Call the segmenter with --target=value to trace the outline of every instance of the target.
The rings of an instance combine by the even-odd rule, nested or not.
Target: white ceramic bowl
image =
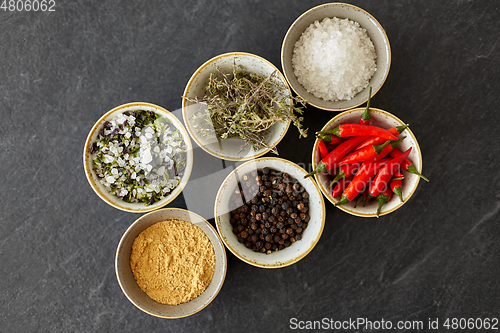
[[[143,213],[157,209],[166,205],[176,198],[182,191],[189,179],[193,165],[193,157],[191,141],[187,132],[181,122],[172,113],[161,107],[150,103],[138,102],[136,103],[128,103],[117,107],[104,114],[93,126],[86,140],[83,155],[83,161],[85,173],[91,187],[100,198],[108,204],[118,209],[129,212],[138,213]],[[126,111],[136,111],[143,110],[152,111],[170,120],[180,131],[187,147],[187,164],[183,176],[179,185],[166,197],[148,206],[143,203],[128,203],[114,195],[103,185],[99,182],[99,178],[93,169],[92,164],[93,163],[90,152],[92,145],[96,140],[100,130],[105,122]]]
[[[366,102],[368,98],[368,92],[370,85],[372,88],[372,96],[376,94],[382,86],[388,76],[391,60],[391,51],[389,41],[385,31],[376,19],[367,12],[360,8],[346,3],[326,3],[313,8],[307,11],[297,18],[291,26],[286,34],[282,45],[281,58],[283,72],[291,87],[297,94],[308,101],[308,103],[320,109],[331,111],[341,111],[353,108]],[[362,28],[366,29],[368,35],[374,44],[377,55],[376,63],[377,69],[366,88],[360,92],[350,100],[342,101],[329,101],[316,97],[307,91],[299,82],[294,73],[292,58],[296,43],[308,26],[316,21],[321,21],[326,18],[334,18],[332,17],[346,18],[359,23]]]
[[[205,89],[208,84],[210,74],[216,70],[216,66],[220,68],[224,73],[231,73],[234,64],[243,66],[245,71],[267,76],[276,71],[277,77],[286,85],[288,94],[292,94],[285,79],[281,73],[272,63],[261,57],[253,54],[241,52],[233,52],[217,56],[207,61],[197,69],[188,82],[183,95],[190,98],[203,97],[205,93]],[[182,108],[183,117],[188,131],[195,142],[204,150],[208,153],[216,157],[227,160],[236,161],[240,161],[247,160],[261,156],[271,150],[268,148],[262,148],[256,151],[249,145],[243,150],[240,149],[245,142],[238,138],[233,138],[222,140],[215,139],[211,140],[201,137],[193,126],[192,115],[198,111],[200,105],[183,99]],[[268,144],[272,149],[278,144],[285,135],[290,125],[290,121],[285,122],[277,122],[271,128],[266,140]]]
[[[395,195],[382,207],[380,216],[393,212],[407,202],[416,190],[420,179],[417,175],[402,171],[404,177],[402,186],[403,188],[403,202],[401,202],[399,197]],[[420,148],[416,138],[410,129],[411,123],[398,137],[407,137],[396,146],[403,152],[412,146],[412,150],[408,158],[413,162],[417,170],[421,173],[422,167],[422,157]],[[375,108],[370,108],[371,124],[377,126],[387,129],[395,126],[399,126],[407,124],[389,112]],[[376,217],[376,213],[378,204],[376,199],[373,199],[363,207],[362,203],[355,207],[356,199],[349,203],[336,207],[350,214],[362,217]],[[358,123],[361,115],[366,108],[357,108],[352,110],[342,112],[330,120],[321,130],[327,130],[332,129],[341,124],[348,123]],[[340,199],[340,197],[332,197],[331,192],[332,188],[328,188],[332,179],[330,175],[321,173],[314,176],[322,192],[332,204],[336,204]],[[313,170],[321,160],[318,149],[318,140],[316,140],[313,149],[312,158]]]
[[[201,310],[210,304],[219,292],[224,282],[227,269],[227,260],[225,250],[216,230],[204,219],[200,216],[196,214],[186,210],[174,208],[167,208],[154,211],[144,215],[138,219],[127,229],[122,237],[117,249],[115,261],[115,270],[118,282],[125,296],[139,309],[151,315],[163,318],[179,318],[191,315]],[[190,222],[200,228],[209,238],[213,247],[215,256],[215,268],[213,277],[211,282],[204,292],[197,297],[188,302],[175,305],[161,304],[152,299],[140,289],[133,275],[130,265],[130,258],[133,242],[140,233],[155,223],[173,219]]]
[[[226,247],[237,257],[247,263],[262,268],[277,268],[290,265],[298,261],[304,257],[312,250],[319,240],[323,230],[326,215],[324,200],[316,183],[310,178],[303,179],[307,172],[296,164],[280,158],[266,157],[246,162],[231,172],[224,181],[217,194],[214,211],[216,226]],[[238,179],[252,171],[260,170],[266,167],[287,173],[292,177],[298,180],[299,182],[309,194],[309,208],[310,220],[307,227],[302,233],[302,239],[293,243],[288,247],[270,254],[255,252],[239,242],[229,221],[231,207],[229,207],[230,198],[233,192],[237,187]]]

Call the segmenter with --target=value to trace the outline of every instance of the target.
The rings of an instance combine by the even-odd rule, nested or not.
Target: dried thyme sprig
[[[278,121],[286,122],[290,119],[299,132],[299,137],[307,137],[307,130],[302,127],[303,117],[297,116],[302,114],[306,101],[299,97],[295,97],[290,94],[288,88],[276,75],[276,70],[268,76],[261,76],[254,73],[246,73],[240,65],[233,65],[231,74],[224,74],[218,66],[210,76],[205,95],[201,98],[182,97],[186,100],[204,105],[192,117],[193,125],[199,135],[206,139],[216,138],[223,139],[238,137],[247,142],[242,146],[242,150],[250,143],[255,151],[265,146],[277,155],[277,148],[271,148],[265,140],[271,126]]]

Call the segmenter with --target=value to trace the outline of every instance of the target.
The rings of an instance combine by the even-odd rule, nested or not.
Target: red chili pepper
[[[406,171],[410,173],[412,173],[420,177],[426,181],[428,182],[430,181],[426,177],[419,173],[413,163],[407,158],[401,163],[401,168]],[[395,148],[388,154],[392,157],[397,157],[403,154],[399,149]]]
[[[319,134],[321,135],[317,135],[317,139],[326,143],[327,144],[338,144],[342,142],[343,140],[344,139],[337,136],[333,136],[330,134]]]
[[[348,177],[341,179],[334,187],[332,191],[332,197],[335,197],[333,198],[340,196],[347,186],[352,182],[353,177],[352,175]]]
[[[399,169],[400,165],[404,160],[411,152],[412,148],[411,147],[401,155],[392,159],[378,172],[369,188],[369,194],[375,197],[382,192],[384,192],[386,188],[389,188],[389,182],[391,178]]]
[[[393,193],[397,195],[400,199],[402,203],[403,202],[402,193],[402,179],[404,178],[400,171],[399,171],[394,174],[394,177],[396,178],[392,178],[390,182],[390,187]]]
[[[378,219],[381,211],[381,208],[390,200],[392,196],[392,192],[390,188],[387,188],[381,193],[377,195],[378,206],[376,214],[376,215]]]
[[[359,124],[368,125],[370,125],[371,118],[369,112],[369,107],[371,95],[372,88],[370,85],[369,90],[369,94],[366,108],[364,112],[361,116],[359,122]]]
[[[339,180],[350,176],[353,175],[360,165],[361,164],[355,163],[357,164],[345,164],[341,166],[340,165],[339,171],[329,186],[330,187],[336,182]]]
[[[326,147],[328,151],[329,152],[333,151],[338,145],[339,144],[330,144],[326,145]]]
[[[380,145],[374,146],[369,146],[359,150],[350,153],[343,158],[338,164],[346,164],[359,163],[375,158],[375,161],[379,160],[387,156],[390,152],[398,143],[404,139],[404,137],[394,141],[388,140],[384,143]]]
[[[391,133],[387,130],[377,126],[357,124],[350,123],[348,124],[342,124],[333,129],[326,131],[320,131],[315,134],[329,134],[334,135],[340,137],[365,136],[377,136],[385,138],[387,140],[397,140],[397,136]]]
[[[390,154],[390,153],[402,140],[406,138],[407,137],[403,137],[399,139],[391,142],[390,144],[384,147],[384,148],[378,155],[375,159],[375,161],[379,160],[385,157]]]
[[[328,172],[334,169],[340,160],[362,141],[366,140],[366,136],[362,136],[358,137],[353,137],[345,141],[338,145],[336,149],[329,153],[326,157],[321,160],[313,171],[303,177],[306,178],[320,172]]]
[[[318,144],[317,144],[320,156],[321,159],[325,158],[329,153],[327,148],[324,142],[322,141],[318,141]]]
[[[368,146],[384,144],[383,143],[387,140],[381,137],[373,136],[375,137],[371,137],[364,142],[357,146],[354,150],[355,151],[364,148]],[[408,126],[409,125],[403,125],[401,126],[393,127],[387,130],[388,131],[392,134],[396,136],[397,136],[403,132]]]
[[[363,207],[364,207],[368,199],[368,189],[366,188],[358,195],[358,199],[354,206],[355,209],[359,203],[363,201],[364,202]]]
[[[387,158],[376,162],[374,162],[371,160],[363,163],[358,170],[352,181],[342,194],[341,200],[335,206],[345,204],[353,200],[360,192],[364,190],[366,186],[369,182],[390,159]]]

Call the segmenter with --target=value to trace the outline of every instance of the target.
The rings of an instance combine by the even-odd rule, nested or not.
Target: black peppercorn
[[[233,231],[236,235],[238,241],[254,251],[269,254],[289,246],[301,238],[301,233],[309,220],[308,208],[309,196],[298,180],[293,178],[288,174],[268,168],[264,170],[253,171],[241,177],[241,181],[231,197],[230,207],[239,207],[232,210],[230,216],[230,223],[233,227]],[[252,197],[246,204],[242,204],[243,193],[241,189],[244,189],[246,198]]]

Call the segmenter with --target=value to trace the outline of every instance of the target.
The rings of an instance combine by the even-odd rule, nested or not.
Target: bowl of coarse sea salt
[[[282,47],[281,58],[284,75],[291,87],[298,95],[307,100],[309,104],[323,110],[334,111],[341,111],[353,108],[367,102],[370,87],[372,87],[372,96],[376,94],[387,78],[391,61],[391,52],[388,38],[383,28],[374,17],[362,9],[352,5],[341,3],[329,3],[312,8],[296,19],[289,29],[284,39]]]

